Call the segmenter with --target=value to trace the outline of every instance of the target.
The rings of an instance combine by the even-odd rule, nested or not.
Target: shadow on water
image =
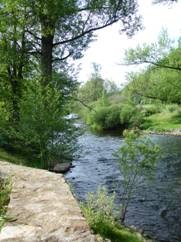
[[[181,137],[153,135],[151,137],[154,142],[160,145],[162,152],[162,157],[159,161],[157,171],[155,177],[151,182],[141,184],[138,188],[134,196],[130,205],[126,220],[126,225],[133,225],[138,229],[142,230],[157,241],[168,242],[177,242],[181,241]],[[112,154],[123,144],[123,138],[118,136],[117,130],[114,135],[106,134],[97,135],[87,131],[79,137],[79,143],[81,147],[79,158],[74,161],[74,167],[67,173],[65,177],[71,184],[74,190],[75,194],[79,200],[84,200],[88,192],[92,192],[96,191],[97,187],[101,185],[106,186],[110,193],[115,191],[117,195],[117,204],[120,205],[121,192],[122,188],[121,187],[122,177],[117,163]]]

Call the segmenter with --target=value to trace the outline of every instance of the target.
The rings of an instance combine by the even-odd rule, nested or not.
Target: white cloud
[[[157,40],[158,35],[163,27],[167,28],[170,38],[176,38],[181,36],[181,29],[180,25],[181,21],[181,1],[171,6],[160,4],[162,5],[155,5],[151,4],[151,0],[139,0],[140,12],[143,16],[143,22],[145,29],[137,33],[132,39],[128,39],[125,34],[119,35],[119,24],[114,24],[114,25],[102,30],[97,33],[97,41],[90,44],[90,48],[86,51],[84,57],[78,62],[82,62],[82,69],[79,75],[79,80],[84,82],[90,77],[92,70],[92,62],[96,62],[102,66],[101,74],[103,78],[108,79],[114,81],[119,85],[125,82],[125,74],[129,71],[138,69],[137,68],[122,66],[118,65],[124,57],[124,50],[128,48],[134,47],[138,44],[145,42],[149,43]]]

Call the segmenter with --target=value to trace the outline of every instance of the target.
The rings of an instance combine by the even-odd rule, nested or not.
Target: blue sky
[[[172,5],[168,5],[162,4],[153,5],[151,0],[138,0],[139,6],[139,12],[143,17],[143,21],[144,29],[140,31],[136,34],[129,40],[125,34],[119,34],[119,24],[115,24],[110,27],[97,32],[97,41],[91,43],[89,49],[84,53],[84,57],[78,62],[81,63],[81,68],[80,72],[78,76],[79,81],[84,82],[88,80],[92,72],[92,63],[94,62],[101,65],[101,74],[103,78],[108,79],[115,82],[120,86],[126,82],[126,78],[125,77],[127,72],[136,70],[139,68],[131,66],[131,67],[117,65],[122,62],[124,57],[124,50],[128,48],[132,48],[136,46],[145,42],[148,43],[156,41],[160,32],[162,28],[166,28],[170,37],[176,39],[181,35],[181,0],[178,0],[178,2]]]

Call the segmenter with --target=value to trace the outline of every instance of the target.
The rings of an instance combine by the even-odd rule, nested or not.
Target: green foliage
[[[87,103],[91,102],[96,101],[101,97],[105,89],[104,88],[104,80],[102,78],[98,77],[95,78],[90,80],[85,83],[84,85],[80,87],[79,91],[78,98],[84,102]]]
[[[28,165],[26,166],[30,165],[28,161],[24,159],[24,157],[19,156],[21,155],[12,154],[1,148],[0,149],[0,158],[6,161],[7,161],[17,164],[24,165]],[[36,164],[35,167],[39,165],[37,164]],[[30,162],[32,162],[31,160],[30,158]]]
[[[82,209],[85,216],[90,224],[93,225],[96,223],[98,223],[98,224],[103,220],[108,220],[112,222],[113,224],[114,220],[113,212],[114,210],[114,206],[115,194],[111,195],[113,196],[108,196],[108,193],[105,187],[99,187],[96,193],[89,193],[87,199],[85,207],[82,203]]]
[[[45,168],[49,167],[55,163],[60,162],[67,160],[71,160],[73,153],[73,149],[75,141],[75,135],[73,135],[74,128],[70,120],[65,118],[66,112],[66,107],[62,103],[63,99],[59,90],[50,86],[43,87],[37,79],[28,84],[25,92],[23,96],[21,104],[20,117],[20,125],[18,134],[20,139],[24,142],[25,147],[27,146],[34,147],[38,157],[41,161],[41,166]]]
[[[93,230],[95,233],[100,234],[102,238],[106,239],[110,239],[113,242],[138,242],[145,241],[142,237],[137,234],[129,229],[119,225],[116,221],[114,217],[115,212],[114,211],[114,205],[115,195],[108,195],[107,191],[104,187],[100,187],[97,191],[96,193],[89,193],[88,196],[87,201],[83,204],[81,204],[81,208],[90,226]]]
[[[119,151],[115,154],[118,160],[120,166],[120,170],[124,180],[122,185],[124,190],[122,196],[122,203],[121,220],[123,224],[127,211],[128,206],[137,187],[145,178],[150,178],[154,173],[155,168],[157,163],[156,162],[158,158],[159,147],[152,142],[148,137],[144,137],[140,136],[139,130],[135,131],[134,130],[130,131],[125,130],[124,133],[125,140],[123,146],[120,147]]]
[[[140,126],[143,119],[143,116],[139,109],[135,106],[130,104],[125,104],[121,105],[112,105],[96,106],[89,114],[88,112],[88,117],[87,122],[93,129],[100,130],[116,129],[118,128],[123,129],[127,127],[138,127]]]
[[[142,125],[142,129],[144,129],[152,131],[163,132],[168,131],[166,132],[180,130],[181,128],[181,116],[180,107],[177,105],[166,105],[163,109],[161,113],[154,114],[145,118],[143,123]]]
[[[11,190],[12,188],[11,179],[9,178],[10,179],[4,178],[3,180],[0,176],[0,231],[2,227],[3,226],[7,219],[6,214],[7,206],[9,202]]]
[[[117,105],[113,105],[111,106],[99,106],[93,110],[90,114],[88,123],[94,128],[101,130],[102,129],[111,129],[118,128],[120,125],[119,115],[120,113],[120,107]]]
[[[129,104],[124,104],[123,106],[122,104],[120,115],[120,120],[121,124],[125,126],[126,127],[139,127],[143,119],[143,116],[140,111],[136,106]]]
[[[174,45],[172,40],[170,40],[168,36],[166,31],[163,31],[158,40],[157,43],[153,43],[150,45],[145,44],[141,47],[139,46],[134,49],[130,49],[126,51],[126,64],[138,64],[145,63],[152,64],[145,69],[139,73],[133,73],[128,76],[129,83],[129,89],[133,100],[138,100],[139,102],[155,100],[159,100],[163,102],[180,104],[181,96],[181,77],[180,73],[181,69],[181,57],[180,59],[181,50],[179,42]]]
[[[137,47],[133,49],[129,49],[125,51],[125,62],[128,64],[134,63],[135,64],[148,63],[152,64],[160,61],[160,59],[162,59],[167,56],[170,51],[172,47],[173,41],[170,39],[169,38],[167,31],[168,30],[162,29],[159,36],[158,41],[149,45],[145,43],[142,46],[138,45]]]
[[[118,92],[119,91],[118,88],[115,83],[111,82],[112,81],[102,79],[100,74],[98,73],[92,73],[92,75],[91,79],[81,86],[80,87],[78,91],[78,98],[82,103],[83,104],[89,104],[98,100],[101,100],[102,105],[104,105],[108,104],[108,96],[112,95]]]
[[[43,167],[47,167],[50,163],[72,158],[74,148],[74,142],[73,127],[70,120],[64,118],[68,114],[67,107],[72,97],[74,83],[68,80],[67,76],[74,73],[73,69],[66,60],[70,56],[74,59],[80,58],[83,51],[94,38],[93,32],[119,21],[125,26],[125,31],[131,35],[138,26],[140,22],[136,15],[137,10],[135,1],[132,2],[125,0],[119,3],[115,0],[106,2],[104,1],[90,1],[54,0],[52,1],[2,0],[0,6],[0,102],[0,115],[3,117],[0,122],[0,145],[4,148],[29,155],[40,159]],[[98,95],[102,95],[102,86],[95,84]],[[97,99],[97,95],[93,99]]]
[[[141,110],[144,116],[145,117],[158,113],[160,113],[162,109],[162,108],[161,106],[157,104],[158,105],[152,104],[146,104],[148,105],[143,105],[141,106]]]

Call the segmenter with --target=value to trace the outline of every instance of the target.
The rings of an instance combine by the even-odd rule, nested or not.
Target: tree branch
[[[73,98],[75,102],[76,101],[80,102],[80,103],[91,111],[95,111],[95,112],[97,111],[85,103],[81,100],[77,98]]]
[[[166,65],[157,63],[152,61],[146,60],[142,60],[144,61],[138,61],[127,63],[126,64],[122,63],[119,65],[125,65],[127,66],[132,65],[136,65],[145,64],[143,63],[147,64],[151,64],[161,68],[163,68],[175,70],[181,71],[181,67],[179,66]]]
[[[34,38],[40,41],[42,40],[42,39],[33,33],[29,30],[26,29],[26,32],[33,36]]]
[[[134,89],[133,92],[138,95],[142,97],[143,97],[155,100],[159,100],[163,102],[168,102],[167,98],[159,97],[152,95],[147,94],[143,94],[138,91]],[[177,104],[180,104],[181,102],[173,101],[170,102]]]
[[[80,34],[69,39],[57,42],[52,45],[55,47],[59,45],[68,43],[76,40],[82,37],[83,37],[83,36],[95,31],[102,29],[111,25],[119,20],[120,19],[116,19],[112,21],[105,24],[101,26],[89,29],[86,31],[84,31]]]
[[[54,57],[53,62],[59,61],[61,61],[65,60],[73,54],[73,52],[70,52],[69,54],[61,58],[55,58]]]

